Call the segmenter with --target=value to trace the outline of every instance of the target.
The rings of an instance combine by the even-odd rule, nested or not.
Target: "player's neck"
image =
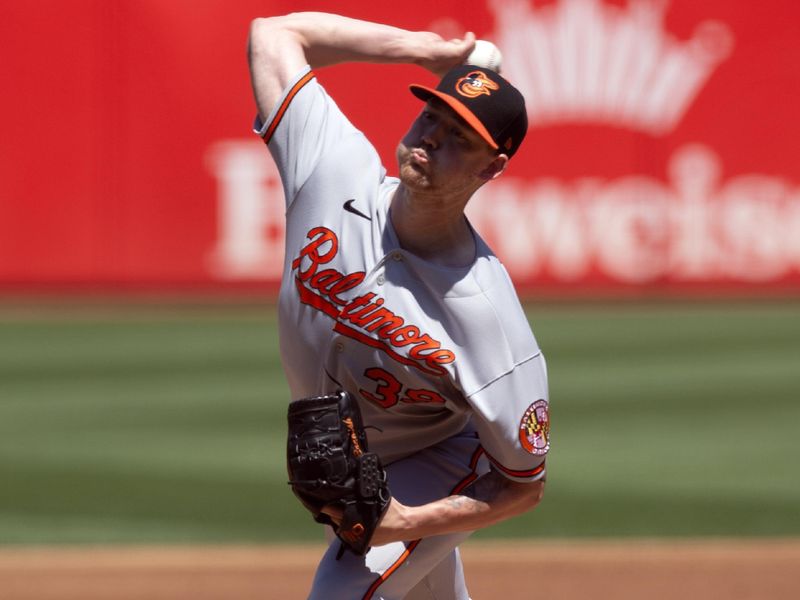
[[[401,247],[426,260],[447,267],[462,267],[470,265],[475,260],[476,246],[474,236],[463,211],[467,199],[454,198],[446,199],[413,193],[401,184],[396,191],[391,204],[390,218],[400,243]]]

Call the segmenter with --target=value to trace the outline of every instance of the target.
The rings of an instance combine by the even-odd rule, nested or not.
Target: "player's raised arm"
[[[251,24],[248,46],[248,53],[252,85],[261,118],[267,117],[287,84],[307,63],[313,68],[345,62],[415,63],[439,74],[462,62],[474,47],[475,37],[469,32],[463,39],[445,40],[432,32],[414,32],[386,25],[358,20],[327,13],[305,12],[276,17],[256,18]]]

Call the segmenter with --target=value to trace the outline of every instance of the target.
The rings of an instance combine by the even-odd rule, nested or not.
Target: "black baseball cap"
[[[472,65],[458,65],[445,74],[435,89],[416,84],[409,85],[411,92],[420,99],[426,101],[433,97],[437,97],[444,102],[468,123],[493,148],[511,157],[516,152],[525,136],[528,126],[524,97],[512,84],[492,70]]]

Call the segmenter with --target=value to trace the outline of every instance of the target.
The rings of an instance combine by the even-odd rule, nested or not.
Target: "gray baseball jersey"
[[[293,398],[320,395],[342,387],[358,398],[368,430],[369,446],[388,464],[465,432],[474,431],[489,461],[509,478],[527,482],[544,476],[544,460],[549,448],[549,421],[546,365],[506,270],[476,232],[477,256],[473,264],[463,268],[446,268],[427,261],[401,248],[388,212],[398,180],[387,176],[374,147],[345,117],[307,66],[294,80],[264,123],[256,119],[255,130],[265,141],[281,175],[286,201],[286,254],[279,303],[280,350]]]

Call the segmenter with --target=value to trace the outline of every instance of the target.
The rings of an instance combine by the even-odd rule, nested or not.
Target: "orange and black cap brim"
[[[452,96],[428,87],[412,83],[409,87],[412,93],[418,98],[424,101],[429,101],[431,97],[435,97],[442,101],[455,112],[495,150],[500,148],[489,132],[480,120],[470,109],[457,99]]]
[[[497,73],[479,66],[465,64],[454,67],[444,75],[437,86],[432,88],[416,84],[410,86],[411,92],[420,99],[426,101],[436,97],[449,107],[485,140],[491,148],[504,153],[510,157],[516,152],[523,140],[527,131],[527,115],[523,96],[513,85]]]

